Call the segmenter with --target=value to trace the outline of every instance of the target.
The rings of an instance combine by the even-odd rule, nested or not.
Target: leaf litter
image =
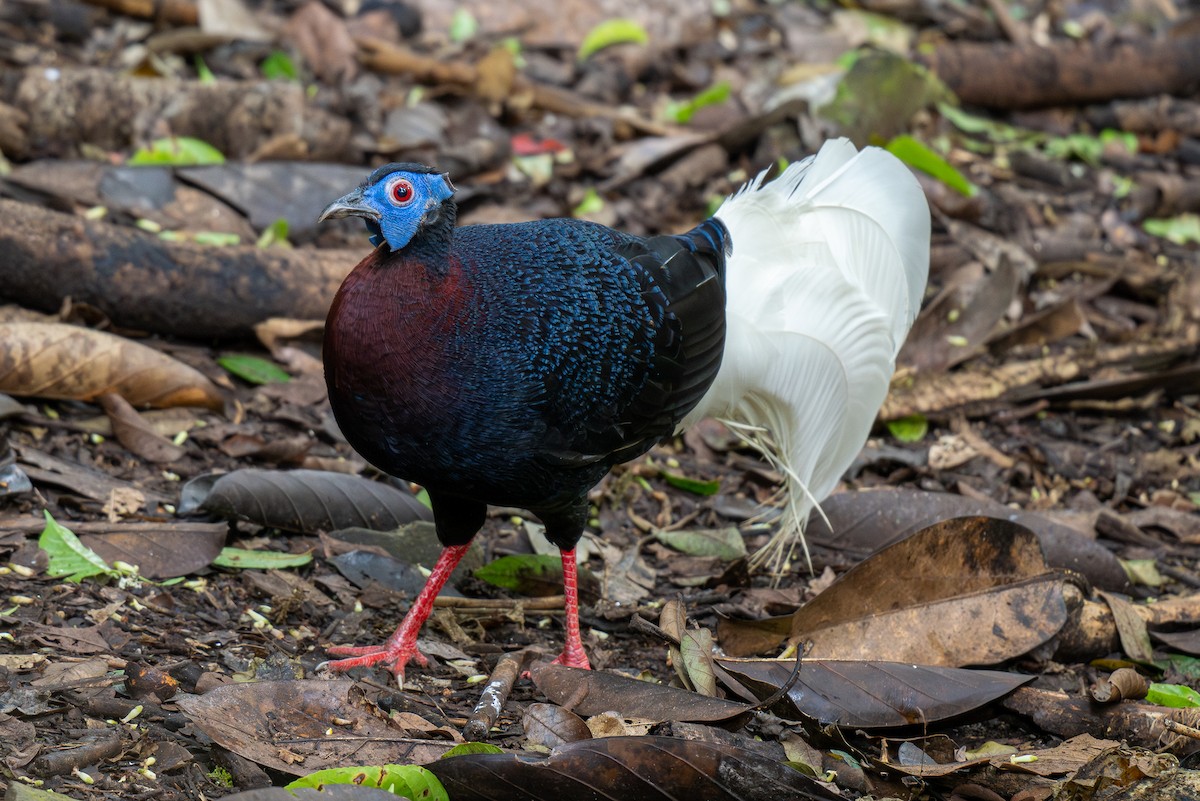
[[[21,471],[29,489],[0,471],[1,622],[18,656],[0,690],[13,749],[5,766],[74,797],[214,797],[262,780],[261,764],[290,777],[349,764],[432,763],[458,797],[506,797],[493,777],[518,782],[523,797],[557,797],[615,760],[645,793],[756,797],[738,780],[752,774],[769,795],[827,797],[825,788],[782,764],[808,740],[806,762],[844,793],[913,796],[894,772],[921,779],[932,797],[955,797],[956,787],[981,783],[1009,796],[1058,789],[1091,798],[1099,775],[1128,789],[1151,784],[1183,793],[1192,779],[1165,754],[1187,752],[1196,714],[1127,698],[1098,712],[1078,690],[1113,667],[1138,667],[1156,686],[1187,688],[1198,681],[1190,641],[1198,618],[1190,547],[1198,537],[1196,357],[1200,292],[1188,236],[1192,178],[1169,144],[1181,117],[1104,133],[1151,111],[1128,101],[992,121],[943,104],[942,88],[907,60],[917,28],[964,31],[981,43],[1025,23],[926,7],[906,26],[848,21],[846,14],[785,5],[712,17],[663,11],[655,2],[607,19],[621,22],[579,61],[580,44],[605,19],[593,6],[543,20],[509,4],[453,10],[416,2],[425,39],[399,9],[343,16],[308,4],[285,21],[270,10],[229,0],[202,22],[214,36],[282,29],[299,60],[270,44],[243,63],[206,51],[197,77],[275,98],[304,129],[279,129],[269,113],[232,142],[226,130],[193,130],[170,110],[135,142],[98,129],[93,139],[120,161],[170,135],[217,142],[232,156],[223,166],[56,178],[47,165],[76,146],[56,135],[7,139],[16,128],[0,125],[0,146],[21,172],[21,192],[43,188],[79,219],[253,239],[281,218],[296,246],[311,243],[311,210],[328,193],[310,183],[364,170],[378,156],[442,163],[473,196],[465,215],[501,207],[522,217],[566,215],[585,205],[608,222],[641,233],[682,229],[742,179],[746,171],[811,149],[831,119],[886,132],[894,150],[923,172],[941,223],[934,243],[934,296],[916,327],[883,418],[925,421],[921,433],[881,427],[821,519],[810,523],[819,578],[749,576],[742,560],[767,534],[776,477],[724,436],[691,436],[617,472],[593,495],[595,523],[606,535],[587,562],[601,572],[583,620],[597,672],[534,668],[534,683],[517,682],[488,735],[509,750],[435,762],[470,715],[480,680],[501,654],[555,642],[555,608],[470,576],[457,575],[422,644],[433,658],[403,693],[370,677],[313,679],[326,643],[382,635],[411,598],[412,584],[386,581],[432,560],[386,530],[429,518],[409,491],[355,475],[365,469],[341,441],[325,407],[315,347],[303,335],[320,322],[242,320],[240,338],[256,324],[274,362],[249,354],[233,368],[255,386],[228,380],[220,355],[245,352],[246,342],[182,346],[171,317],[100,303],[88,287],[55,286],[49,296],[16,299],[44,310],[63,307],[59,317],[2,324],[11,364],[0,359],[0,388],[25,400],[3,413],[0,466]],[[531,550],[525,523],[497,509],[482,540],[480,562]],[[92,553],[107,569],[75,584],[44,573],[49,559]],[[828,118],[802,110],[788,92],[836,83],[854,62]],[[148,663],[184,688],[172,699],[139,701],[136,678]],[[190,99],[190,56],[145,61],[178,84],[178,108]],[[67,761],[82,722],[110,738],[87,764]],[[34,544],[46,512],[79,535],[80,547]],[[187,299],[216,310],[229,301],[227,282],[193,283]],[[304,566],[230,570],[221,550]],[[1156,565],[1167,584],[1154,588],[1128,580],[1125,564]],[[832,62],[858,41],[880,41],[900,57],[862,56]],[[319,104],[354,108],[355,137],[341,112],[305,107],[301,82],[312,81]],[[286,162],[313,154],[344,153],[353,141],[355,166]],[[164,6],[161,24],[196,24],[188,2]],[[187,420],[158,417],[147,406],[195,404]],[[361,253],[361,234],[346,230],[318,235]],[[985,741],[1003,741],[1002,755],[966,755]],[[539,158],[534,182],[498,141],[520,158]],[[891,85],[914,87],[897,100],[871,99]],[[92,32],[129,21],[113,13],[97,17]],[[555,144],[523,157],[516,146],[528,140]],[[0,120],[22,119],[0,92]],[[86,62],[68,36],[53,45]],[[164,335],[148,348],[133,328]],[[661,633],[630,624],[658,618]]]

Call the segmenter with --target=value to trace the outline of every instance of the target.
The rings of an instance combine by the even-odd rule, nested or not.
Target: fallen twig
[[[529,658],[529,653],[526,649],[513,653],[507,653],[501,656],[463,730],[463,738],[469,742],[480,742],[487,738],[488,733],[495,724],[517,678],[521,675]]]

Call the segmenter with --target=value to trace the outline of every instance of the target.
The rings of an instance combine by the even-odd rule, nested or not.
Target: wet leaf
[[[1055,636],[1067,620],[1061,577],[1048,571],[1035,534],[1016,524],[983,516],[945,520],[879,552],[850,570],[794,614],[790,644],[810,643],[809,655],[816,659],[878,659],[950,666],[995,664],[1024,654]]]
[[[232,374],[252,384],[260,385],[271,383],[283,383],[291,380],[291,376],[284,370],[274,363],[260,357],[242,354],[229,354],[218,358],[217,363]]]
[[[49,555],[49,563],[45,572],[52,577],[60,578],[77,583],[88,577],[99,575],[117,575],[115,571],[96,553],[82,544],[75,534],[55,521],[48,511],[44,511],[46,525],[38,540],[38,546]]]
[[[747,552],[745,542],[740,531],[735,526],[721,529],[690,529],[670,531],[657,529],[653,532],[655,538],[672,548],[686,554],[694,556],[711,556],[730,561],[743,557]]]
[[[848,728],[875,728],[930,724],[971,711],[994,701],[1036,677],[999,671],[971,670],[885,661],[853,661],[805,659],[797,680],[786,696],[797,712],[823,725],[830,724]],[[718,659],[717,663],[765,699],[790,678],[794,660],[756,660]]]
[[[576,798],[636,799],[640,801],[677,801],[684,798],[712,801],[778,801],[782,799],[837,799],[841,797],[818,782],[773,759],[729,745],[659,736],[620,736],[586,740],[562,746],[545,759],[522,754],[484,755],[446,759],[427,766],[438,776],[454,801],[559,801]]]
[[[127,164],[135,166],[160,165],[181,167],[186,166],[217,165],[225,163],[225,157],[221,152],[206,142],[192,137],[168,137],[156,140],[147,147],[140,148],[128,159]]]
[[[201,406],[220,411],[224,403],[217,388],[200,372],[147,346],[107,333],[65,324],[16,322],[0,324],[0,340],[6,344],[0,352],[0,390],[16,396],[91,401],[108,392],[116,392],[136,407]]]
[[[649,38],[645,28],[635,20],[618,18],[604,21],[593,28],[586,36],[580,46],[577,57],[579,61],[583,61],[600,50],[614,45],[627,43],[644,44],[648,42]]]
[[[392,530],[415,520],[432,520],[431,511],[408,493],[394,487],[349,474],[310,470],[278,471],[259,469],[244,469],[221,475],[201,476],[186,483],[181,492],[179,515],[202,512],[221,517],[243,520],[264,526],[302,532],[331,531],[355,527],[384,531]]]
[[[286,785],[289,790],[304,788],[321,789],[330,785],[351,785],[380,788],[398,796],[425,801],[449,801],[449,797],[439,781],[431,772],[418,765],[389,765],[375,766],[330,768],[311,773]]]
[[[311,553],[295,554],[271,551],[249,550],[230,547],[225,547],[212,562],[214,566],[230,568],[247,569],[283,569],[303,566],[310,563],[313,558]]]
[[[530,554],[514,554],[501,557],[474,571],[474,576],[495,586],[525,595],[536,596],[556,595],[561,592],[563,577],[560,557],[552,555]]]

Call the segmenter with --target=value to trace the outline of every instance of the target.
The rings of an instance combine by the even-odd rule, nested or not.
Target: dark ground
[[[0,9],[0,199],[0,290],[7,355],[0,357],[1,424],[0,551],[0,755],[9,789],[35,781],[74,798],[210,798],[314,769],[276,739],[234,745],[228,735],[246,715],[280,737],[290,731],[278,685],[250,685],[234,710],[213,713],[147,694],[165,682],[201,697],[221,683],[314,678],[326,644],[376,641],[389,634],[420,582],[390,560],[388,542],[336,529],[323,515],[372,517],[363,500],[239,482],[231,492],[237,513],[176,517],[189,478],[247,468],[328,470],[377,478],[339,438],[324,400],[316,333],[287,321],[250,333],[266,317],[321,318],[325,292],[366,248],[357,227],[318,231],[305,221],[370,167],[388,160],[427,161],[452,171],[467,223],[577,214],[641,234],[684,229],[758,168],[813,151],[826,136],[847,132],[861,145],[908,133],[932,147],[979,189],[970,198],[923,174],[935,218],[930,290],[876,433],[845,480],[838,538],[814,530],[813,575],[797,560],[779,582],[746,572],[743,560],[679,552],[651,536],[656,529],[741,529],[750,552],[765,540],[779,476],[712,424],[613,472],[593,494],[602,539],[587,564],[582,623],[593,667],[671,680],[665,642],[630,626],[634,613],[653,621],[670,598],[729,652],[735,633],[721,622],[788,614],[901,530],[967,513],[956,503],[994,501],[1026,512],[1054,567],[1074,567],[1087,581],[1051,582],[1076,615],[1057,620],[1048,601],[1012,625],[1045,638],[1008,651],[954,632],[954,610],[921,596],[885,638],[897,651],[815,652],[815,656],[993,668],[1035,677],[1025,690],[947,701],[949,722],[878,728],[865,702],[840,729],[805,729],[812,751],[797,750],[796,726],[764,713],[739,730],[736,746],[834,771],[844,796],[1037,799],[1056,789],[1072,798],[1187,797],[1195,779],[1157,751],[1185,758],[1195,740],[1163,729],[1161,708],[1130,701],[1105,710],[1080,699],[1114,667],[1137,666],[1154,681],[1195,686],[1200,484],[1200,269],[1195,253],[1200,111],[1184,77],[1139,63],[1143,86],[1105,92],[1103,69],[1075,102],[1030,109],[1008,98],[1026,63],[1014,54],[964,122],[907,59],[923,59],[965,97],[986,79],[953,74],[950,56],[963,41],[998,49],[1049,35],[1048,53],[1137,45],[1169,51],[1192,34],[1183,9],[1166,3],[1122,6],[884,4],[866,11],[827,4],[731,2],[719,17],[707,2],[568,3],[552,18],[513,2],[358,9],[354,3],[209,3],[163,3],[153,20],[133,4],[11,0]],[[450,600],[426,627],[434,659],[398,693],[383,672],[358,674],[356,715],[390,721],[389,735],[446,745],[462,730],[499,655],[531,647],[553,655],[562,644],[558,607],[466,576],[457,589],[490,608]],[[36,389],[52,366],[19,369],[31,320],[77,323],[134,339],[195,368],[215,384],[214,409],[180,406],[140,413]],[[177,170],[163,185],[115,188],[109,168],[168,133],[203,138],[231,158],[227,184]],[[152,578],[51,579],[37,541],[44,509],[111,561],[116,555]],[[1043,772],[978,764],[924,774],[895,749],[910,736],[942,766],[991,740],[1023,750],[1069,745],[1073,758]],[[546,684],[517,681],[489,741],[516,750],[530,744],[529,705],[556,699]],[[164,243],[145,230],[236,233],[247,246],[281,216],[296,250]],[[624,14],[640,20],[650,39],[577,61],[576,48],[596,23]],[[493,511],[478,560],[531,551],[526,522],[513,510]],[[104,254],[112,247],[162,249],[171,264],[204,263],[183,285],[157,283],[149,256],[122,274]],[[270,571],[212,566],[221,545],[314,556],[309,564]],[[250,384],[217,364],[228,354],[254,354],[283,368],[292,380]],[[867,53],[833,105],[810,101],[838,56],[859,47]],[[949,554],[903,586],[944,577],[956,605],[975,587]],[[666,108],[724,82],[730,95],[683,122]],[[850,491],[892,488],[951,494],[891,500],[869,513]],[[898,605],[893,588],[860,584],[858,601],[878,619]],[[265,58],[289,52],[300,76],[263,80]],[[1094,589],[1159,600],[1158,611],[1109,605]],[[51,361],[86,376],[102,359],[66,350]],[[720,483],[714,496],[689,491],[663,474]],[[1067,69],[1033,74],[1038,87],[1083,80]],[[919,438],[883,423],[911,417],[929,423]],[[1152,570],[1129,585],[1112,556]],[[340,162],[345,172],[305,174],[302,161]],[[685,726],[664,715],[664,734],[712,739]],[[458,43],[446,34],[469,16],[479,27]],[[554,576],[525,582],[541,595],[558,592]],[[1145,622],[1176,639],[1143,644]],[[1116,742],[1090,750],[1073,737],[1084,733]],[[158,78],[153,90],[129,87],[130,75]],[[1118,776],[1104,788],[1086,777],[1099,769]],[[858,754],[866,769],[849,769],[836,751]],[[392,545],[391,554],[413,563],[414,545]],[[427,759],[389,751],[373,762]]]

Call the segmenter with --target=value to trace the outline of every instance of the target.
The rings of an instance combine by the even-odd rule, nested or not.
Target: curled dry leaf
[[[16,323],[0,323],[0,340],[7,345],[0,353],[0,390],[16,396],[91,401],[106,393],[117,393],[135,406],[200,406],[220,411],[225,403],[216,387],[197,370],[144,345],[107,333],[59,323]]]
[[[122,446],[136,455],[150,462],[166,463],[181,459],[187,453],[184,448],[157,434],[149,423],[141,418],[131,404],[118,394],[106,393],[97,399],[111,420],[113,433]]]

